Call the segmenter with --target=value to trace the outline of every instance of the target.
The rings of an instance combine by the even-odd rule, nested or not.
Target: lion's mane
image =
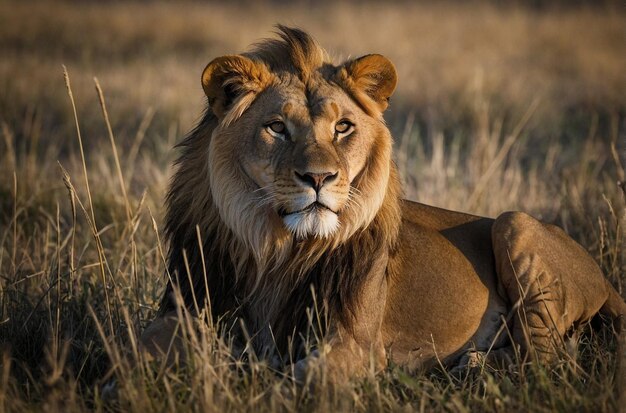
[[[396,169],[391,161],[381,161],[381,154],[374,151],[370,154],[365,168],[352,184],[366,198],[369,190],[383,184],[385,188],[382,204],[377,210],[352,212],[356,216],[346,217],[347,230],[330,239],[312,239],[298,240],[275,229],[281,221],[269,219],[265,210],[253,202],[238,205],[236,210],[220,211],[214,200],[209,165],[209,145],[219,120],[208,108],[198,125],[178,146],[181,151],[166,199],[165,238],[168,243],[168,272],[170,279],[160,309],[162,315],[176,308],[175,288],[180,291],[184,307],[193,311],[209,303],[213,316],[231,319],[240,318],[246,321],[248,330],[257,331],[264,328],[263,323],[270,323],[273,340],[281,351],[287,350],[289,338],[304,330],[308,324],[307,309],[316,301],[321,310],[336,315],[349,329],[354,310],[359,303],[360,286],[373,261],[382,254],[394,251],[401,219],[399,203],[400,189]],[[280,27],[280,40],[264,40],[245,56],[264,63],[274,72],[286,71],[297,74],[305,84],[310,72],[330,67],[325,52],[308,35],[298,30]],[[222,213],[234,214],[238,228],[226,224]],[[219,182],[221,188],[229,188],[229,182]],[[241,114],[247,107],[230,109]]]

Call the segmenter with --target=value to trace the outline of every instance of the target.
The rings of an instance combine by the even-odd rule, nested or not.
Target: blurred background
[[[216,56],[240,52],[259,39],[273,36],[275,23],[301,27],[315,37],[337,62],[368,53],[381,53],[396,63],[399,84],[385,117],[395,139],[396,157],[408,198],[447,208],[494,216],[505,210],[525,210],[546,221],[557,223],[589,250],[618,290],[622,288],[624,263],[618,217],[624,205],[616,181],[624,180],[623,157],[626,140],[626,12],[621,1],[311,1],[154,2],[150,1],[51,1],[1,0],[0,7],[0,277],[2,289],[0,312],[0,348],[12,348],[11,358],[38,371],[44,357],[50,366],[59,368],[59,337],[73,336],[68,364],[85,384],[105,374],[104,350],[94,343],[98,334],[84,305],[95,303],[94,312],[112,320],[103,307],[103,292],[110,291],[115,309],[128,311],[139,329],[152,317],[165,280],[156,229],[160,229],[164,195],[176,152],[173,147],[195,124],[206,105],[199,78],[204,66]],[[67,66],[85,154],[85,171],[62,66]],[[118,156],[113,149],[94,82],[96,76],[102,88]],[[600,392],[611,401],[611,390],[601,375],[597,387],[581,385],[581,394]],[[76,219],[59,164],[68,171],[78,205]],[[99,236],[95,241],[86,218],[92,213]],[[105,258],[108,280],[104,282],[98,269]],[[20,382],[34,375],[24,367]],[[90,195],[83,176],[89,175]],[[117,161],[123,180],[121,191]]]
[[[626,100],[626,14],[618,1],[538,1],[348,2],[323,1],[275,2],[121,2],[4,1],[0,3],[0,115],[5,137],[2,150],[12,149],[20,169],[28,165],[26,155],[43,157],[54,165],[56,159],[71,159],[78,145],[61,66],[68,66],[86,149],[90,153],[108,141],[92,77],[97,77],[102,85],[117,143],[128,156],[134,170],[127,184],[141,193],[143,187],[160,186],[173,152],[169,149],[198,119],[205,103],[199,79],[204,65],[216,56],[242,51],[255,41],[272,35],[276,22],[301,27],[317,38],[337,61],[373,52],[386,55],[398,66],[399,86],[386,117],[397,142],[399,163],[407,184],[407,196],[424,201],[494,215],[501,208],[530,208],[555,219],[541,204],[559,202],[549,192],[529,200],[527,175],[514,182],[507,181],[504,194],[510,201],[490,207],[480,200],[487,194],[475,194],[471,201],[471,179],[479,180],[497,153],[475,154],[476,145],[493,145],[492,151],[513,133],[517,135],[507,144],[498,167],[503,167],[513,151],[516,159],[524,164],[519,172],[525,174],[534,168],[558,168],[581,161],[580,156],[591,157],[589,168],[601,170],[611,161],[609,152],[597,148],[622,134]],[[483,157],[477,171],[463,170],[463,157]],[[11,166],[3,162],[5,185],[11,186]],[[54,185],[55,176],[38,163],[47,183]],[[503,182],[490,182],[482,191],[498,186]],[[95,159],[93,167],[105,160]],[[541,183],[561,186],[561,182]]]

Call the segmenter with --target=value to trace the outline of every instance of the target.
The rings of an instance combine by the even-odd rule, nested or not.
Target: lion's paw
[[[323,362],[319,350],[315,350],[305,358],[296,362],[293,368],[293,372],[294,378],[298,384],[305,384],[312,381],[313,377],[317,375],[320,371],[322,367]]]

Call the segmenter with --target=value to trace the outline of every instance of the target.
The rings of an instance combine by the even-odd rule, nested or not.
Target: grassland
[[[622,293],[626,282],[620,212],[625,207],[616,181],[624,179],[622,157],[626,143],[626,15],[617,5],[534,8],[483,3],[397,4],[323,3],[315,8],[281,3],[86,3],[1,1],[0,12],[0,411],[303,411],[615,411],[620,405],[617,399],[615,339],[607,326],[586,334],[580,344],[579,369],[566,362],[550,368],[521,364],[509,370],[453,375],[443,369],[410,374],[395,365],[380,374],[337,388],[297,389],[289,380],[257,360],[232,360],[227,347],[206,324],[195,327],[189,341],[195,355],[187,368],[172,372],[136,358],[135,337],[153,316],[165,282],[160,230],[164,195],[175,152],[172,145],[192,127],[204,105],[199,73],[211,57],[239,51],[257,39],[269,36],[276,21],[306,28],[339,59],[371,52],[383,53],[396,63],[401,81],[386,119],[396,139],[396,159],[403,175],[407,197],[438,206],[493,216],[504,210],[524,210],[560,226],[590,251],[615,287]],[[77,114],[76,121],[61,65],[66,64]],[[110,123],[106,122],[93,76],[97,76]]]

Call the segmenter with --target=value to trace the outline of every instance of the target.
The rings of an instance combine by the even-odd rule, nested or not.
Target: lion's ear
[[[253,100],[255,95],[262,91],[268,84],[270,78],[269,71],[263,63],[256,62],[244,56],[238,55],[229,55],[214,59],[205,68],[202,75],[202,85],[212,111],[221,121],[233,108],[239,117]]]
[[[371,54],[346,62],[341,69],[342,77],[347,80],[346,85],[359,101],[364,97],[363,94],[373,101],[381,112],[387,108],[389,100],[395,89],[397,81],[397,76],[395,68],[389,59],[379,54]]]

